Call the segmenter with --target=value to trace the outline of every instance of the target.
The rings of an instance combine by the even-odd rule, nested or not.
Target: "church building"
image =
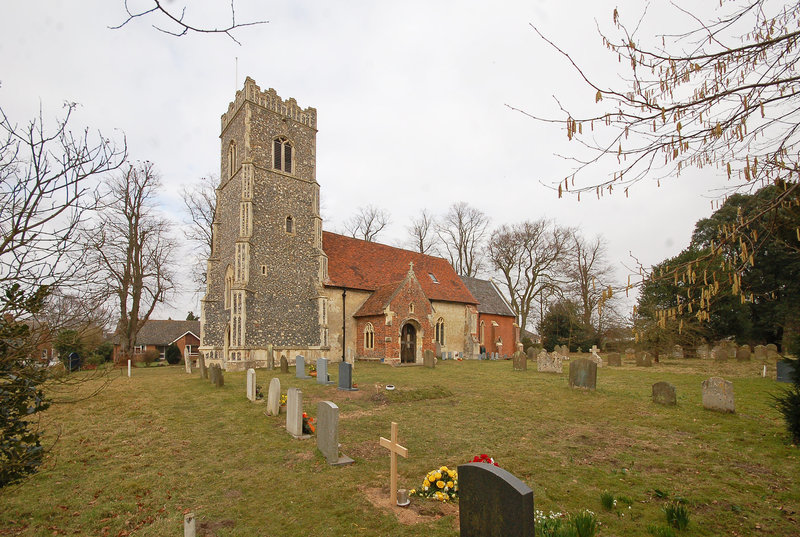
[[[298,354],[312,360],[323,356],[335,361],[361,359],[398,363],[421,363],[424,350],[473,359],[479,354],[478,301],[446,259],[323,231],[320,213],[320,186],[316,178],[317,111],[313,108],[301,108],[294,99],[282,100],[272,88],[263,92],[249,76],[221,120],[221,170],[215,218],[212,228],[212,249],[207,268],[207,290],[202,302],[200,349],[208,363],[218,363],[231,370],[265,366],[269,356],[286,355],[291,363]]]

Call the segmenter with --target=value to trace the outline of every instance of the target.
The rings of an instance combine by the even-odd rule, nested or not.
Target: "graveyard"
[[[560,372],[538,372],[535,358],[522,371],[513,360],[438,361],[434,367],[402,367],[356,362],[353,373],[353,392],[297,375],[294,368],[254,371],[259,400],[246,372],[221,372],[225,380],[214,385],[196,370],[188,375],[183,366],[134,368],[129,378],[125,369],[114,369],[69,391],[53,391],[54,398],[88,396],[72,404],[55,405],[41,417],[49,452],[39,473],[0,495],[0,535],[60,535],[157,536],[182,535],[185,514],[194,512],[197,535],[338,536],[459,535],[459,504],[412,497],[409,507],[392,507],[390,500],[390,423],[398,423],[396,443],[407,449],[407,457],[396,457],[398,488],[418,488],[426,473],[443,465],[453,469],[484,453],[533,490],[536,511],[574,513],[589,509],[597,515],[599,536],[649,535],[648,526],[665,525],[663,506],[679,500],[689,510],[689,527],[677,535],[796,535],[800,517],[800,458],[771,399],[784,385],[775,382],[775,360],[725,361],[671,358],[642,367],[622,356],[621,365],[596,367],[596,389],[570,388],[569,364],[581,358],[574,354]],[[337,453],[322,455],[314,436],[295,438],[287,430],[288,403],[277,416],[267,415],[268,391],[277,378],[283,395],[291,389],[302,392],[302,410],[317,421],[338,415],[339,456],[354,462],[337,465]],[[702,384],[713,376],[731,382],[735,396],[735,413],[704,409]],[[655,383],[674,385],[675,405],[654,403]],[[603,510],[600,497],[607,492],[619,499],[612,510]],[[331,381],[338,381],[338,363],[330,364]],[[471,492],[470,501],[480,503],[480,493]]]

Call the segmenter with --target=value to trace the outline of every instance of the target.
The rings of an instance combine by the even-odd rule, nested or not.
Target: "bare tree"
[[[474,277],[483,269],[484,259],[483,253],[486,237],[488,233],[489,219],[484,213],[464,202],[460,202],[452,204],[447,213],[436,226],[436,233],[450,260],[451,264],[459,275]]]
[[[0,393],[0,436],[3,440],[0,452],[0,488],[20,481],[37,470],[45,452],[40,439],[41,432],[38,414],[50,405],[52,390],[45,394],[40,387],[50,376],[50,370],[37,359],[39,351],[60,327],[40,320],[50,296],[73,283],[81,264],[76,262],[77,230],[86,210],[92,207],[91,196],[85,195],[99,175],[117,168],[124,160],[125,146],[117,147],[109,140],[100,136],[94,139],[86,129],[78,135],[71,133],[68,123],[76,105],[67,103],[65,116],[56,120],[54,128],[47,127],[41,109],[37,118],[22,126],[12,122],[0,107]]]
[[[613,267],[608,263],[606,245],[605,240],[599,235],[590,240],[585,238],[576,230],[571,230],[569,235],[568,246],[566,250],[567,266],[566,274],[570,281],[570,290],[578,305],[581,321],[585,327],[592,327],[597,333],[601,333],[603,328],[603,310],[611,307],[611,303],[605,299],[614,297]]]
[[[421,254],[432,254],[435,250],[435,241],[436,237],[435,230],[435,219],[427,209],[423,209],[416,217],[412,218],[411,223],[407,228],[408,238],[408,244]]]
[[[535,221],[527,221],[512,226],[504,225],[494,232],[489,243],[488,250],[493,268],[499,272],[510,298],[512,309],[517,317],[520,327],[525,328],[530,320],[532,308],[537,301],[542,302],[553,295],[561,296],[566,288],[567,280],[564,273],[564,259],[568,245],[569,231],[546,219],[540,219]]]
[[[182,189],[182,196],[189,219],[189,225],[184,231],[186,238],[197,247],[192,251],[196,259],[192,273],[193,280],[202,287],[206,284],[207,261],[211,254],[212,244],[212,226],[216,213],[216,189],[220,179],[212,174],[201,178],[198,182]]]
[[[364,207],[359,207],[356,214],[344,223],[344,227],[347,233],[356,238],[362,239],[369,242],[374,242],[378,235],[390,222],[390,218],[388,213],[371,205]]]
[[[106,293],[115,300],[119,314],[117,328],[122,356],[127,356],[133,347],[139,330],[150,317],[157,304],[162,303],[174,287],[174,275],[172,267],[172,253],[176,246],[169,233],[170,223],[156,212],[155,201],[160,181],[152,163],[144,162],[134,165],[129,165],[126,170],[109,181],[105,194],[108,200],[102,210],[98,227],[91,237],[91,249],[94,263],[99,266],[107,283]]]
[[[170,28],[154,25],[152,27],[161,32],[178,37],[191,33],[211,33],[224,34],[238,44],[242,45],[233,35],[232,31],[244,27],[266,24],[270,21],[258,21],[242,23],[236,23],[236,17],[234,4],[232,0],[230,9],[231,21],[229,25],[216,28],[207,28],[188,23],[185,18],[186,14],[186,6],[182,8],[179,14],[164,7],[162,0],[151,0],[150,7],[143,7],[132,11],[128,4],[128,0],[124,0],[124,5],[127,15],[127,19],[119,25],[110,27],[112,29],[120,29],[135,19],[155,15],[159,16],[169,24]]]

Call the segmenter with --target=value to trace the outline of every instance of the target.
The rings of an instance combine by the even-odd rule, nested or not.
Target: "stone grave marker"
[[[317,384],[330,385],[335,383],[330,380],[328,372],[328,366],[329,362],[327,358],[317,358]]]
[[[636,353],[634,349],[628,347],[625,351],[625,359],[628,361],[635,361],[636,357]]]
[[[379,437],[379,445],[390,451],[390,496],[391,504],[397,504],[397,461],[396,456],[399,455],[405,458],[408,458],[408,449],[398,444],[398,424],[395,422],[391,422],[391,431],[390,440],[383,437]]]
[[[246,387],[246,395],[248,399],[252,402],[256,402],[256,374],[255,369],[251,368],[247,370]]]
[[[562,373],[563,369],[563,358],[554,352],[549,354],[544,350],[539,353],[537,360],[537,370],[540,372]]]
[[[276,377],[270,381],[268,392],[267,407],[266,413],[270,416],[277,416],[280,412],[280,403],[281,389],[280,380]]]
[[[607,362],[609,366],[621,366],[622,364],[621,357],[620,353],[611,353],[607,355]]]
[[[569,383],[570,387],[578,387],[587,388],[591,390],[596,389],[597,371],[597,364],[585,358],[581,358],[570,362],[569,373]]]
[[[677,344],[673,346],[672,352],[671,354],[672,358],[676,358],[679,359],[684,358],[684,351],[681,345]]]
[[[281,373],[287,373],[289,372],[288,361],[285,355],[282,355],[280,361],[280,367]]]
[[[712,377],[702,382],[702,403],[704,408],[712,410],[731,413],[735,412],[733,383],[718,377]]]
[[[305,368],[305,357],[302,355],[298,355],[295,357],[296,373],[296,379],[310,379],[310,376],[306,375]]]
[[[318,403],[316,435],[317,437],[317,447],[322,454],[326,457],[328,464],[338,466],[352,464],[354,460],[339,453],[338,431],[339,409],[337,405],[330,401],[322,401]]]
[[[599,354],[599,350],[597,346],[596,345],[592,345],[590,352],[592,354]]]
[[[771,343],[771,344],[766,345],[767,358],[777,358],[779,355],[776,345]]]
[[[274,370],[275,366],[275,356],[274,349],[272,344],[267,344],[267,370]]]
[[[736,361],[749,361],[751,358],[751,350],[749,345],[742,345],[737,349],[736,356]]]
[[[211,364],[208,369],[208,378],[209,382],[213,385],[215,384],[215,377],[216,373],[215,368],[215,364]]]
[[[527,357],[522,351],[518,351],[513,354],[512,358],[513,362],[513,371],[527,371]]]
[[[727,348],[721,345],[718,345],[713,348],[711,353],[714,360],[722,362],[727,361],[728,357],[728,353]]]
[[[434,352],[430,350],[425,350],[423,353],[423,363],[425,367],[430,368],[435,368],[435,359]]]
[[[196,537],[196,520],[194,512],[188,513],[184,516],[184,537]]]
[[[186,373],[191,374],[192,372],[192,363],[191,359],[189,355],[189,351],[188,347],[184,347],[184,353],[185,369]]]
[[[352,376],[352,364],[345,362],[339,362],[339,378],[338,389],[346,391],[357,391],[358,389],[353,387]]]
[[[792,362],[784,360],[778,360],[776,363],[776,381],[784,383],[793,383],[792,375],[794,367],[795,362]]]
[[[528,348],[526,352],[527,358],[529,360],[533,360],[536,355],[535,351],[535,347],[532,346],[528,347]]]
[[[303,411],[302,392],[299,388],[289,388],[287,394],[287,408],[286,429],[288,433],[297,439],[303,439],[310,438],[310,435],[303,434],[303,420],[302,415]]]
[[[216,364],[213,364],[210,369],[210,373],[209,375],[211,383],[216,387],[220,387],[224,386],[224,382],[223,373],[220,365]]]
[[[762,361],[767,359],[767,351],[765,346],[763,345],[758,345],[754,347],[754,358],[757,360],[762,360]]]
[[[208,371],[206,366],[204,357],[204,353],[200,352],[198,356],[198,367],[200,371],[200,375],[202,379],[208,379]]]
[[[699,346],[698,345],[696,352],[697,352],[697,356],[702,359],[709,359],[710,355],[710,351],[708,345],[704,344],[703,344]]]
[[[654,403],[670,406],[676,405],[677,401],[676,394],[676,387],[670,383],[661,381],[663,382],[658,382],[652,385],[652,398]]]
[[[458,466],[459,490],[459,517],[461,537],[534,537],[534,494],[531,488],[509,472],[492,464],[478,463],[470,463]]]
[[[591,353],[590,353],[587,359],[591,360],[592,361],[597,364],[597,367],[603,367],[603,359],[597,354],[593,352]]]
[[[652,359],[649,353],[645,352],[636,355],[636,367],[652,367]]]

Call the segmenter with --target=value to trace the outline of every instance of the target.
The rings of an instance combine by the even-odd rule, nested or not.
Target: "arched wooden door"
[[[406,323],[401,330],[401,363],[415,363],[416,359],[416,328],[410,323]]]

